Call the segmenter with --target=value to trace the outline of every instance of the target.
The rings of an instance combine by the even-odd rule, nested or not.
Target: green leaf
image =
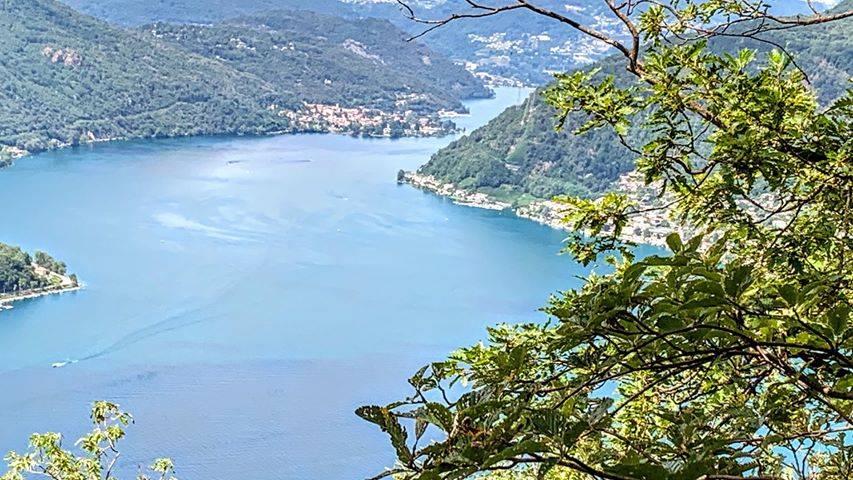
[[[777,291],[789,307],[793,307],[797,305],[799,299],[797,290],[795,286],[790,284],[784,284],[776,287]]]
[[[738,298],[750,283],[751,282],[750,275],[753,269],[751,266],[744,265],[735,267],[733,271],[730,271],[724,282],[725,292],[732,297]]]
[[[837,337],[841,337],[847,327],[851,311],[850,307],[846,305],[840,305],[833,308],[827,312],[828,324]]]
[[[528,439],[517,444],[504,449],[498,453],[489,457],[484,462],[482,467],[487,468],[493,466],[499,463],[519,456],[545,452],[549,451],[548,450],[547,446],[537,441]]]
[[[385,432],[389,435],[392,444],[401,460],[408,463],[412,461],[413,457],[406,443],[407,439],[407,434],[404,428],[400,424],[395,415],[388,408],[377,406],[365,406],[357,409],[356,414],[363,419],[379,426]]]
[[[661,331],[665,333],[674,331],[683,328],[685,325],[683,319],[677,316],[664,314],[659,317],[656,322],[658,327]]]
[[[688,310],[692,310],[704,308],[718,307],[726,303],[725,299],[717,297],[705,297],[707,298],[694,299],[684,303],[679,309],[683,311]]]
[[[683,244],[679,234],[677,233],[670,233],[666,238],[666,243],[670,249],[674,253],[679,253],[683,248]]]

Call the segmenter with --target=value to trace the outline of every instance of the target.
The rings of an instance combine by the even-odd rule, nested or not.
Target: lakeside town
[[[456,127],[453,123],[442,118],[450,112],[441,111],[433,115],[423,115],[402,106],[392,112],[364,106],[354,107],[346,107],[336,104],[309,103],[305,102],[299,110],[279,109],[277,105],[269,105],[269,109],[290,120],[296,129],[377,137],[416,137],[445,135],[456,132]]]

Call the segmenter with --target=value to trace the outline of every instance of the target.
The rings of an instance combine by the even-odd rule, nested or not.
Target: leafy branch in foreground
[[[667,237],[670,253],[636,260],[619,235],[628,218],[644,213],[616,192],[596,201],[566,199],[567,220],[580,234],[570,238],[567,250],[585,263],[616,250],[624,255],[609,258],[615,272],[588,278],[582,289],[555,294],[545,310],[550,323],[490,328],[489,342],[455,352],[449,360],[424,367],[410,381],[414,394],[390,405],[359,408],[357,414],[388,432],[399,461],[382,475],[406,479],[463,479],[486,472],[503,472],[498,478],[649,480],[778,479],[839,480],[853,478],[853,234],[853,144],[851,91],[828,106],[818,105],[805,73],[781,47],[760,60],[750,50],[722,52],[708,47],[719,35],[759,38],[763,32],[849,19],[849,8],[809,17],[780,18],[769,15],[765,4],[741,0],[608,2],[632,40],[619,49],[636,81],[627,86],[585,71],[560,76],[545,96],[564,116],[576,111],[588,114],[587,128],[612,127],[620,136],[630,127],[641,127],[647,135],[641,145],[628,144],[647,183],[666,195],[679,222],[693,226],[700,233],[693,238]]]
[[[117,404],[100,401],[93,405],[90,416],[94,429],[79,439],[73,444],[82,450],[82,455],[77,455],[63,448],[63,436],[58,433],[33,434],[30,439],[28,452],[24,454],[10,452],[5,458],[9,469],[4,475],[0,476],[0,480],[23,480],[29,478],[46,477],[55,480],[114,480],[113,471],[121,454],[117,446],[118,442],[125,437],[125,429],[132,421],[130,414],[122,411]],[[140,473],[136,480],[176,480],[173,462],[166,457],[155,460],[149,468],[153,476]]]

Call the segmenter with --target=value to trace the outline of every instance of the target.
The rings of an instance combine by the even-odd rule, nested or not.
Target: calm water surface
[[[580,268],[558,254],[562,234],[508,214],[468,208],[394,182],[398,169],[414,169],[452,139],[366,140],[325,134],[260,138],[205,138],[115,143],[38,155],[0,172],[0,203],[7,206],[0,220],[0,241],[48,251],[65,260],[88,286],[81,292],[22,302],[0,317],[0,450],[22,449],[30,432],[55,429],[75,438],[85,430],[88,405],[94,399],[114,400],[136,415],[126,443],[123,468],[128,474],[160,453],[174,457],[181,479],[228,480],[240,478],[317,480],[360,479],[376,473],[394,459],[381,433],[353,416],[356,405],[389,401],[407,394],[405,379],[422,364],[482,338],[487,324],[542,319],[537,311],[551,292],[576,285]],[[497,99],[470,103],[473,115],[458,122],[470,129],[486,122],[508,105],[521,101],[527,92],[501,88]],[[50,368],[59,361],[77,361],[63,368]]]

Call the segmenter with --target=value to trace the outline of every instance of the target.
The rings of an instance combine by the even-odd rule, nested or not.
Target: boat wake
[[[71,364],[77,363],[80,361],[78,360],[66,360],[68,361],[56,362],[52,364],[51,365],[52,368],[61,368]]]
[[[97,359],[125,349],[133,345],[156,336],[186,327],[219,319],[225,316],[224,314],[212,315],[204,315],[215,301],[209,301],[193,308],[186,308],[173,313],[160,320],[128,333],[110,345],[96,352],[80,358],[52,363],[50,367],[61,368],[84,361]],[[219,298],[239,284],[253,273],[249,271],[247,274],[235,279],[229,284],[222,287],[212,298]]]
[[[199,310],[190,310],[181,312],[170,316],[162,320],[129,333],[112,344],[96,352],[78,359],[69,360],[58,362],[51,364],[51,368],[61,368],[84,361],[93,360],[117,352],[142,341],[158,335],[192,325],[208,321],[215,318],[214,316],[199,317],[195,315]]]

